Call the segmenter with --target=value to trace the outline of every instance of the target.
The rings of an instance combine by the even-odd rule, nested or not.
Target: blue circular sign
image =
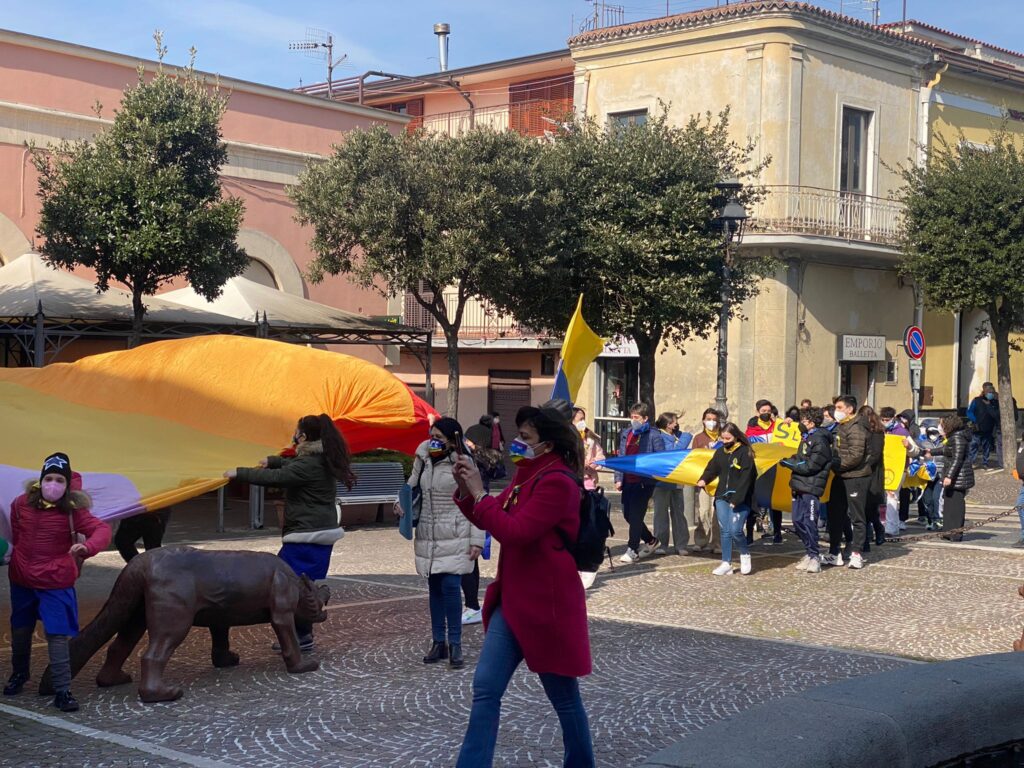
[[[922,359],[925,353],[926,346],[924,333],[920,327],[912,325],[906,329],[904,339],[904,345],[907,353],[910,358],[916,360]]]

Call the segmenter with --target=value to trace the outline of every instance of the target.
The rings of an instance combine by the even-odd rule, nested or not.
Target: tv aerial
[[[333,54],[334,44],[333,34],[325,30],[314,28],[307,28],[304,40],[289,43],[289,50],[301,51],[308,57],[326,62],[327,74],[327,95],[328,99],[333,99],[333,72],[335,68],[347,59],[347,54],[342,54],[339,58],[335,59]]]

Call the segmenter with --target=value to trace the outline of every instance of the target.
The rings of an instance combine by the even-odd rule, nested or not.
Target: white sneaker
[[[712,574],[718,576],[731,575],[733,572],[733,568],[729,562],[722,562],[717,568],[713,570]]]
[[[740,554],[740,561],[741,567],[740,571],[742,575],[749,575],[752,571],[752,566],[751,555],[747,554]]]
[[[633,550],[627,548],[626,552],[619,558],[619,562],[623,564],[633,564],[639,560],[639,555]]]
[[[578,571],[582,583],[585,590],[590,588],[596,580],[596,572],[582,571]]]
[[[811,559],[809,556],[806,555],[794,566],[796,570],[801,571],[806,571],[810,563]]]
[[[804,569],[806,573],[821,573],[821,564],[818,559],[811,558],[806,569]]]
[[[899,530],[902,531],[907,530],[907,523],[904,521],[899,521]]]
[[[639,546],[638,555],[639,558],[644,558],[652,554],[656,554],[661,545],[659,541],[656,539],[651,543],[641,542]]]
[[[852,553],[849,558],[849,562],[848,567],[854,569],[862,569],[864,566],[864,560],[861,554],[857,553]]]
[[[482,613],[481,609],[472,609],[466,608],[462,615],[462,624],[465,625],[481,623],[482,621]]]
[[[845,564],[841,552],[840,554],[834,555],[830,554],[822,555],[820,559],[820,564],[824,566],[834,566],[841,567]]]

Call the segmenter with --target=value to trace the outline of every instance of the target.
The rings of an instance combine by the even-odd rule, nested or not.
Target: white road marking
[[[198,768],[238,768],[227,763],[181,752],[126,736],[99,730],[55,716],[43,714],[0,703],[0,712],[11,716],[33,721],[49,727],[69,732],[79,736],[107,742],[131,749],[153,756]]]

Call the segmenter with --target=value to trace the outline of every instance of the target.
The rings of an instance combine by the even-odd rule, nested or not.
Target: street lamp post
[[[733,176],[719,182],[715,185],[720,194],[722,205],[715,220],[716,227],[721,231],[723,242],[723,256],[720,317],[719,315],[716,406],[724,419],[728,417],[727,392],[727,372],[728,328],[731,305],[731,281],[732,245],[734,241],[738,245],[742,237],[744,223],[748,217],[747,212],[737,196],[743,185]]]

